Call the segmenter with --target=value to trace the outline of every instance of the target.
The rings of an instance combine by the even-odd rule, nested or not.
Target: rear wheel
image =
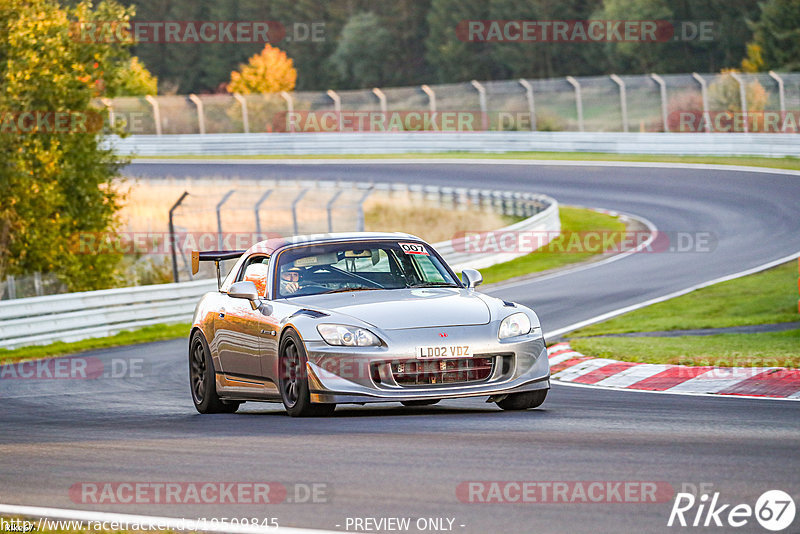
[[[535,408],[539,406],[545,401],[548,391],[547,389],[509,395],[504,399],[495,403],[503,410],[525,410]]]
[[[296,332],[290,330],[283,338],[280,344],[279,377],[279,385],[282,401],[289,415],[295,417],[311,417],[329,415],[335,411],[336,404],[315,404],[311,403],[306,370],[307,358],[303,344]]]
[[[235,413],[241,402],[229,402],[221,400],[217,394],[216,390],[215,371],[209,349],[203,335],[198,331],[191,336],[189,355],[189,369],[190,387],[194,405],[198,412],[203,414],[214,413]]]
[[[408,407],[415,407],[433,405],[438,403],[442,399],[428,399],[424,400],[402,401],[401,400],[401,404]]]

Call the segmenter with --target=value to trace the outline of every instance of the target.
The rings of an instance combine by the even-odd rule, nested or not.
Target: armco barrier
[[[508,132],[473,132],[451,133],[418,132],[374,133],[295,133],[155,135],[132,135],[123,139],[112,137],[106,138],[106,144],[121,154],[143,157],[178,155],[252,155],[349,154],[467,152],[489,153],[531,151],[690,155],[745,155],[775,157],[800,156],[800,134],[689,133],[558,132],[540,132],[512,131]]]
[[[88,338],[108,336],[126,330],[154,324],[189,322],[200,296],[216,289],[216,279],[176,283],[64,294],[4,301],[0,302],[0,348],[10,349],[28,345],[44,344],[56,341],[73,342]],[[450,265],[459,270],[467,267],[480,268],[511,259],[525,253],[478,254],[465,252],[448,241],[433,245]],[[561,230],[557,202],[550,197],[540,196],[536,199],[549,205],[543,210],[529,218],[503,229],[505,231],[544,231],[549,237]]]

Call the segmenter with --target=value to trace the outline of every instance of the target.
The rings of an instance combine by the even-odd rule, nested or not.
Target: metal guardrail
[[[135,135],[122,139],[115,137],[106,138],[105,143],[121,154],[143,157],[179,155],[261,155],[423,153],[434,153],[450,151],[488,153],[530,151],[563,152],[595,152],[641,154],[736,156],[746,155],[771,157],[800,156],[800,134],[690,133],[561,132],[516,132],[474,132],[454,133],[450,132],[344,133],[290,133],[175,135],[165,136]]]
[[[182,322],[191,316],[200,296],[216,287],[216,280],[202,280],[175,284],[166,284],[64,294],[13,300],[0,302],[0,348],[14,348],[27,345],[44,344],[56,341],[73,342],[92,337],[100,337],[131,329],[154,324]]]
[[[28,345],[45,344],[57,341],[72,342],[93,337],[103,337],[127,330],[155,324],[189,322],[200,296],[216,289],[216,279],[206,279],[186,282],[75,293],[11,300],[0,302],[0,348],[10,349]],[[433,245],[455,269],[486,267],[524,254],[524,252],[488,254],[479,255],[461,250],[449,240]],[[549,236],[560,230],[557,201],[547,196],[534,196],[526,200],[543,203],[547,206],[535,215],[500,231],[546,231]]]

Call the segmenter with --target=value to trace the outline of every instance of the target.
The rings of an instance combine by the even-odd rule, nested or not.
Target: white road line
[[[0,504],[0,514],[18,515],[19,516],[91,522],[114,522],[130,525],[140,525],[142,530],[164,530],[169,529],[187,531],[212,532],[219,532],[235,534],[329,534],[336,531],[328,531],[287,527],[271,527],[251,525],[242,525],[223,522],[205,522],[189,519],[124,514],[66,509],[62,509]]]
[[[570,325],[559,329],[544,333],[545,338],[557,337],[565,333],[599,322],[657,303],[690,293],[696,290],[720,283],[760,272],[800,257],[800,252],[796,252],[787,256],[744,271],[721,277],[697,284],[681,290],[608,312]]]
[[[664,364],[640,364],[628,368],[616,374],[606,378],[596,383],[599,386],[626,388],[640,381],[651,377],[662,372],[672,366]]]

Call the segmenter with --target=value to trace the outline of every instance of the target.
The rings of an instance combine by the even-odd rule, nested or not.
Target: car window
[[[279,254],[277,274],[277,298],[349,291],[388,290],[431,286],[436,287],[460,287],[460,283],[430,246],[419,242],[380,241],[364,243],[335,243],[298,247]]]

